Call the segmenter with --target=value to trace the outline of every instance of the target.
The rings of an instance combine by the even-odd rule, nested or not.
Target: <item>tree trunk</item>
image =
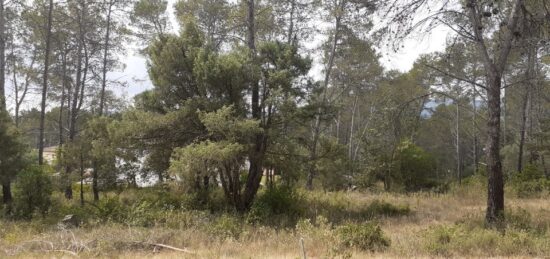
[[[42,89],[41,110],[40,117],[39,140],[39,149],[38,160],[39,166],[43,164],[44,137],[45,123],[46,105],[48,81],[49,65],[50,51],[52,23],[53,1],[54,0],[50,0],[48,10],[48,19],[47,23],[45,55],[43,76]]]
[[[8,180],[8,182],[4,182],[2,185],[3,203],[4,204],[10,204],[12,201],[13,200],[11,190],[11,184]]]
[[[519,142],[518,153],[517,172],[521,173],[523,169],[523,165],[524,147],[526,131],[527,117],[527,109],[529,101],[529,87],[526,88],[527,92],[524,94],[522,102],[522,112],[520,128],[520,137]]]
[[[63,116],[64,107],[66,95],[66,64],[67,66],[66,57],[66,53],[63,53],[62,62],[62,80],[61,84],[62,90],[60,104],[59,119],[58,123],[59,131],[59,145],[60,149],[62,147],[64,143]]]
[[[525,87],[525,92],[523,98],[522,108],[522,112],[520,128],[520,136],[518,152],[518,156],[517,171],[521,173],[523,169],[523,158],[524,150],[526,135],[527,124],[528,114],[528,108],[531,100],[531,90],[532,86],[531,83],[531,79],[533,76],[533,72],[535,64],[536,54],[535,50],[531,46],[528,52],[527,63],[527,67],[525,75],[527,81]]]
[[[291,0],[291,8],[289,16],[290,16],[289,23],[288,33],[287,40],[287,44],[291,45],[292,44],[294,43],[294,18],[296,6],[296,0]]]
[[[473,167],[474,173],[478,173],[478,152],[477,148],[478,144],[477,133],[477,106],[476,95],[477,97],[476,90],[476,86],[477,85],[473,84],[473,106],[472,111],[473,111],[472,115],[473,137]]]
[[[83,206],[84,206],[84,192],[83,188],[84,174],[84,161],[82,151],[81,149],[80,154],[80,205]]]
[[[487,125],[488,137],[486,147],[488,183],[488,198],[486,216],[486,222],[490,225],[494,225],[502,222],[504,209],[504,187],[501,160],[500,159],[500,140],[501,92],[502,76],[507,64],[512,45],[523,5],[524,0],[518,0],[514,1],[511,13],[509,17],[504,23],[506,26],[503,35],[500,39],[500,46],[492,58],[486,44],[482,28],[486,27],[482,20],[481,10],[482,6],[476,0],[469,0],[468,6],[470,23],[473,29],[476,45],[484,65],[487,85],[488,113]]]
[[[6,102],[5,77],[6,60],[5,57],[6,38],[5,29],[5,2],[4,0],[0,0],[0,110],[6,110]]]
[[[98,180],[98,173],[99,173],[97,169],[98,168],[96,163],[94,160],[94,163],[92,175],[92,189],[94,202],[95,202],[99,201],[99,197]]]
[[[321,130],[321,118],[320,118],[322,110],[320,106],[317,110],[317,113],[315,117],[315,122],[313,130],[312,143],[309,158],[309,165],[307,178],[306,183],[306,189],[311,190],[313,189],[313,180],[316,174],[317,147],[320,136]],[[341,14],[337,14],[335,21],[335,27],[332,41],[331,50],[329,54],[329,60],[326,69],[324,81],[323,86],[322,99],[321,105],[325,104],[327,100],[327,96],[326,96],[330,79],[331,72],[333,67],[340,32],[341,22]],[[342,11],[343,7],[342,5],[339,10]]]
[[[265,155],[267,140],[266,132],[257,134],[254,146],[249,157],[250,166],[245,186],[244,195],[240,201],[237,201],[237,210],[244,211],[248,209],[251,205],[259,188],[263,170],[263,162]],[[247,16],[247,42],[251,58],[251,62],[255,63],[256,57],[255,32],[255,0],[247,0],[247,5],[248,9]],[[252,118],[261,121],[262,117],[260,103],[260,91],[258,82],[254,77],[249,82],[252,94],[251,99]],[[265,126],[263,121],[261,126]],[[237,194],[237,191],[232,194]]]
[[[103,115],[105,104],[106,78],[108,69],[107,65],[108,63],[108,56],[110,36],[111,24],[111,17],[113,4],[113,0],[109,0],[108,5],[106,31],[104,42],[103,64],[102,71],[102,83],[100,95],[100,101],[98,114],[101,118]],[[95,202],[99,201],[99,197],[98,180],[99,172],[98,168],[97,161],[93,161],[92,188],[93,193],[94,201]]]
[[[456,102],[456,129],[455,127],[456,133],[456,147],[457,171],[457,175],[458,183],[460,186],[462,178],[461,165],[460,146],[460,113],[459,104],[457,100]]]
[[[503,218],[504,206],[504,186],[502,168],[500,157],[500,108],[501,78],[499,74],[494,71],[489,71],[487,80],[488,84],[487,90],[488,106],[487,136],[488,138],[486,146],[488,185],[488,199],[486,215],[486,219],[488,223],[492,224],[500,222]]]
[[[100,96],[99,112],[98,113],[99,116],[103,116],[105,101],[106,79],[108,68],[107,66],[108,62],[108,55],[110,38],[111,22],[111,16],[113,4],[113,0],[109,0],[108,3],[107,19],[105,40],[104,41],[103,66],[102,71],[102,86]]]
[[[350,131],[349,141],[348,145],[348,156],[351,162],[352,161],[353,163],[353,143],[354,139],[353,139],[355,124],[355,115],[357,107],[358,98],[357,93],[355,97],[351,114]]]

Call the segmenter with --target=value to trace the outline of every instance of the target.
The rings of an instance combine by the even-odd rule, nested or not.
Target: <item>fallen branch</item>
[[[78,254],[72,251],[66,250],[57,249],[55,250],[45,250],[48,252],[59,252],[66,253],[72,255],[76,257],[79,257]]]
[[[169,249],[175,251],[191,254],[197,254],[194,252],[183,248],[179,248],[163,244],[157,243],[151,243],[136,241],[133,242],[135,243],[150,246],[164,248]]]

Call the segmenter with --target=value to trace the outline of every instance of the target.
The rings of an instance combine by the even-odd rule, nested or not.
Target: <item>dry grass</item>
[[[550,235],[547,230],[536,230],[550,225],[550,199],[519,199],[508,197],[506,206],[514,211],[526,210],[531,216],[527,223],[534,228],[525,230],[514,228],[507,229],[506,234],[483,228],[482,222],[486,199],[478,187],[471,186],[454,190],[447,194],[418,193],[413,195],[360,193],[316,194],[324,199],[333,196],[339,196],[332,202],[344,202],[346,208],[355,209],[377,200],[399,205],[408,204],[413,212],[409,216],[380,217],[376,219],[391,242],[390,248],[375,252],[339,247],[334,232],[335,225],[322,218],[312,219],[311,229],[298,228],[276,228],[245,224],[239,225],[242,231],[235,235],[212,231],[210,227],[212,221],[206,220],[204,224],[158,225],[150,227],[132,227],[117,223],[91,224],[78,229],[62,230],[42,222],[1,222],[0,237],[0,257],[12,256],[16,258],[41,257],[60,258],[82,257],[87,258],[301,258],[301,250],[299,240],[303,237],[308,258],[341,258],[392,257],[396,258],[411,257],[545,257],[550,255]],[[187,249],[189,253],[160,247],[153,244],[161,244]],[[173,219],[188,218],[187,212],[174,212]],[[305,219],[298,224],[307,225]]]

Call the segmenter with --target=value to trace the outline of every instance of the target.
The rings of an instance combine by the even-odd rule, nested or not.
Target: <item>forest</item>
[[[544,257],[550,255],[550,0],[66,0],[0,0],[0,178],[2,202],[0,206],[0,257],[31,258],[275,258]],[[146,64],[138,79],[127,76],[129,53],[135,53]],[[416,59],[409,69],[400,69],[386,61],[397,52]],[[434,38],[445,38],[440,50],[424,52],[419,49]],[[407,47],[411,41],[419,43],[418,50]],[[125,94],[128,89],[140,89],[138,94]]]

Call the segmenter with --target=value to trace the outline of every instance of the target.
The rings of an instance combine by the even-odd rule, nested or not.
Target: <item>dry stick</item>
[[[307,259],[306,254],[304,243],[304,239],[302,238],[300,238],[300,242],[302,253],[303,259]]]
[[[66,253],[72,255],[76,257],[79,257],[78,254],[72,251],[66,250],[56,249],[58,250],[46,250],[44,251],[51,252],[59,252]]]
[[[197,254],[195,253],[196,252],[190,251],[186,249],[179,248],[167,245],[158,243],[151,243],[135,241],[135,243],[147,245],[155,247],[155,248],[158,247],[164,248],[172,250],[186,253],[191,254]]]
[[[156,247],[160,247],[170,249],[176,251],[192,254],[195,254],[195,252],[190,251],[186,249],[177,248],[177,247],[170,246],[163,244],[149,244]]]

